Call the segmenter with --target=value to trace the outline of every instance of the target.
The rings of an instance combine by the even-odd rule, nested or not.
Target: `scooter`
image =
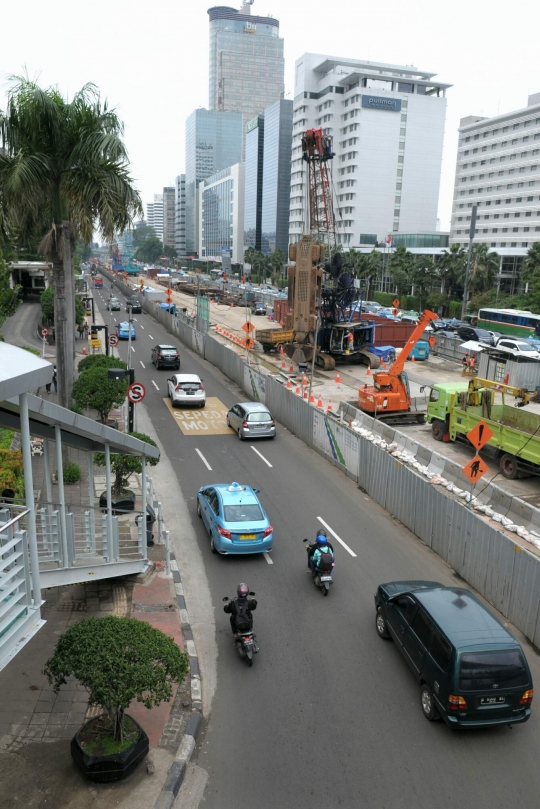
[[[313,583],[319,588],[320,588],[324,596],[327,596],[333,583],[333,578],[332,574],[335,563],[333,561],[330,570],[322,570],[317,567],[315,573],[312,572]],[[310,543],[308,539],[304,539],[303,542],[308,544],[306,546],[306,551],[309,552]]]
[[[233,641],[240,656],[245,659],[248,666],[251,667],[253,664],[253,655],[259,653],[259,647],[253,630],[249,630],[248,632],[238,632],[235,638],[233,636]],[[228,597],[223,597],[223,602],[229,602],[232,600]],[[249,596],[255,596],[255,592],[250,591]]]

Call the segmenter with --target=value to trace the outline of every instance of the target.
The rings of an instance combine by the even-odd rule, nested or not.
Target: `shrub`
[[[73,484],[79,482],[81,478],[81,469],[75,462],[69,462],[63,466],[63,478],[64,484]]]
[[[131,474],[142,472],[142,463],[140,457],[135,455],[111,454],[111,466],[112,470],[115,475],[115,479],[111,489],[111,493],[113,497],[120,497],[127,489],[128,479]],[[157,446],[154,440],[145,434],[133,431],[130,435],[154,446]],[[105,466],[105,453],[96,453],[94,456],[94,463],[98,466]],[[160,459],[147,458],[147,463],[153,466],[157,465]]]
[[[126,363],[120,359],[102,354],[98,354],[94,355],[89,355],[79,361],[78,368],[79,374],[95,367],[108,368],[121,368],[127,371],[127,363]]]
[[[72,390],[72,396],[76,406],[80,408],[92,408],[98,412],[101,422],[106,424],[110,410],[121,405],[125,398],[128,385],[128,378],[116,380],[108,378],[108,372],[107,367],[98,365],[93,367],[81,374],[74,384]]]
[[[23,484],[23,466],[22,453],[18,451],[6,449],[0,449],[0,492],[7,488],[18,492]]]
[[[144,621],[126,617],[109,616],[102,618],[86,618],[71,626],[59,639],[54,654],[46,663],[44,673],[56,694],[67,681],[67,677],[74,676],[89,692],[88,701],[90,705],[107,707],[113,722],[113,734],[115,741],[122,742],[124,730],[124,713],[134,699],[143,704],[149,709],[171,699],[173,683],[181,684],[188,671],[188,657],[177,645],[174,640]]]
[[[15,433],[14,431],[2,428],[0,428],[0,450],[9,450]]]

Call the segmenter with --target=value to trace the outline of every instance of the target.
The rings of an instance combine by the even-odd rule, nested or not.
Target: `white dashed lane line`
[[[209,471],[212,471],[212,468],[202,453],[198,448],[195,448],[196,453],[197,453]]]
[[[152,380],[152,383],[156,389],[157,390],[159,391],[159,387],[158,386],[154,380]]]
[[[319,521],[332,536],[346,549],[351,556],[356,558],[357,554],[352,551],[349,547],[335,532],[321,517],[316,517]]]
[[[252,450],[271,468],[272,468],[272,464],[253,446],[251,445]]]
[[[269,555],[268,553],[264,553],[263,555],[269,565],[273,565],[273,561]]]
[[[150,339],[153,340],[154,339],[152,335],[149,334]]]
[[[131,350],[134,354],[135,352],[135,350],[133,346],[131,346]]]
[[[141,365],[144,370],[145,368],[145,366],[143,362],[141,361],[140,360],[140,365]]]

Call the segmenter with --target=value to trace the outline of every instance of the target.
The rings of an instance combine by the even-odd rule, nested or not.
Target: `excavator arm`
[[[432,321],[438,319],[438,315],[426,309],[422,314],[417,325],[397,358],[387,372],[388,376],[398,376],[403,370],[405,364],[412,350],[420,338],[428,324]]]

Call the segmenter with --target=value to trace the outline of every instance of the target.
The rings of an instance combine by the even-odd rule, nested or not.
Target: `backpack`
[[[331,553],[329,551],[325,552],[321,552],[317,567],[324,572],[330,572],[332,569],[333,558]]]
[[[236,609],[235,624],[237,632],[243,633],[248,632],[252,629],[253,622],[249,614],[247,599],[241,599],[243,600],[236,599]]]

